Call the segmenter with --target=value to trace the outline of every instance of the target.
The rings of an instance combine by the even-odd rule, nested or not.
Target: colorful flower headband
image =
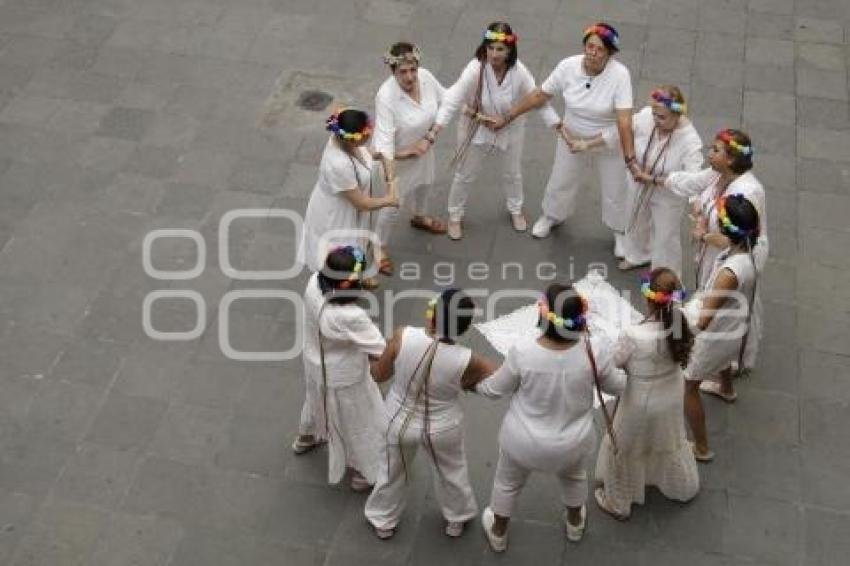
[[[355,258],[355,264],[352,269],[352,273],[348,276],[348,281],[355,282],[359,280],[364,269],[366,259],[363,251],[360,247],[348,245],[350,246],[343,246],[332,249],[332,253],[337,252],[348,252]]]
[[[746,230],[739,227],[732,223],[726,210],[726,203],[729,196],[735,196],[745,198],[742,194],[735,195],[729,195],[718,198],[716,202],[716,209],[718,214],[718,218],[721,225],[728,233],[741,236],[745,236],[753,232],[755,230]]]
[[[409,62],[414,62],[419,63],[421,58],[421,52],[417,46],[413,46],[413,50],[399,55],[393,55],[388,51],[383,56],[384,63],[391,66],[395,66]]]
[[[645,273],[641,279],[641,291],[644,297],[656,304],[662,306],[668,305],[672,302],[679,303],[683,302],[687,295],[686,289],[676,289],[669,293],[662,291],[655,291],[650,288],[651,274]]]
[[[504,32],[500,32],[491,30],[485,30],[483,34],[483,39],[487,41],[502,42],[508,44],[516,44],[518,40],[518,36],[515,34],[508,34]]]
[[[427,321],[432,322],[435,318],[436,306],[438,301],[436,297],[429,300],[427,308],[425,314]]]
[[[368,120],[367,123],[360,132],[348,132],[341,128],[339,124],[339,117],[342,112],[349,109],[347,108],[341,108],[329,117],[326,120],[326,129],[342,139],[356,142],[371,134],[373,125],[371,120]]]
[[[546,298],[542,297],[538,300],[537,305],[539,310],[540,316],[547,320],[555,326],[559,328],[566,328],[572,330],[580,330],[584,328],[586,324],[586,318],[585,314],[588,310],[588,304],[586,299],[582,296],[578,295],[582,303],[581,313],[572,318],[563,318],[550,311]]]
[[[653,100],[663,105],[672,111],[679,114],[685,114],[688,106],[683,102],[679,102],[675,100],[667,93],[658,89],[654,89],[650,95]]]
[[[590,35],[594,34],[598,36],[606,42],[619,49],[619,36],[613,29],[599,24],[595,24],[585,29],[583,38],[585,42]]]
[[[734,140],[734,136],[731,130],[726,129],[719,132],[716,137],[741,155],[752,155],[753,151],[752,147],[749,145],[743,145]]]

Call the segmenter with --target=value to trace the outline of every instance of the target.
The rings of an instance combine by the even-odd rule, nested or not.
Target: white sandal
[[[737,398],[737,393],[733,391],[731,394],[723,393],[719,382],[709,380],[705,380],[700,383],[700,391],[720,398],[728,403],[734,403]]]

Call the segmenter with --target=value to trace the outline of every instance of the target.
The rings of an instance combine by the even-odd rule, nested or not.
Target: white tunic
[[[753,259],[749,253],[737,253],[730,256],[728,247],[719,254],[705,289],[711,289],[718,274],[724,269],[729,269],[735,274],[737,281],[737,294],[728,297],[722,308],[716,313],[708,327],[697,335],[689,364],[686,371],[690,379],[709,379],[716,378],[720,372],[738,363],[743,336],[748,331],[743,362],[744,368],[752,368],[761,336],[761,308],[756,281],[757,274]],[[752,313],[747,326],[746,314],[751,307]],[[701,295],[693,299],[701,302]]]
[[[481,94],[481,113],[490,116],[505,116],[514,104],[535,88],[534,78],[522,62],[518,59],[515,65],[509,68],[500,85],[490,63],[485,65]],[[436,123],[445,127],[455,114],[464,104],[470,107],[474,105],[476,92],[482,63],[477,59],[473,59],[467,65],[456,82],[447,90],[436,118]],[[521,117],[502,130],[494,132],[484,126],[478,127],[472,141],[473,145],[495,146],[505,151],[509,145],[522,141],[524,117]],[[559,120],[557,115],[550,105],[546,104],[540,110],[540,115],[547,126],[554,126]]]
[[[763,186],[751,171],[746,172],[729,184],[725,191],[719,193],[718,183],[720,179],[720,173],[708,168],[695,173],[687,172],[672,172],[666,181],[670,190],[683,196],[696,196],[702,213],[708,220],[708,232],[713,233],[720,233],[716,205],[717,198],[728,195],[741,194],[754,205],[759,214],[760,226],[760,235],[753,251],[758,271],[763,271],[769,253],[768,230],[766,211],[765,192]],[[698,250],[696,259],[699,276],[698,285],[700,289],[706,288],[712,269],[722,249],[702,244]]]
[[[702,150],[702,140],[690,120],[682,116],[677,127],[670,135],[668,144],[668,137],[660,138],[657,131],[653,137],[652,133],[655,127],[651,106],[646,106],[633,116],[633,126],[636,156],[641,164],[647,171],[655,163],[652,173],[656,175],[664,175],[677,171],[697,172],[701,170],[703,161]],[[660,153],[665,146],[664,153]]]
[[[616,456],[608,435],[603,438],[597,463],[596,479],[603,482],[608,504],[621,515],[628,516],[632,503],[644,504],[645,486],[654,485],[668,498],[684,501],[691,499],[699,490],[699,478],[693,453],[686,436],[683,414],[684,381],[683,372],[671,356],[662,323],[649,321],[623,330],[615,349],[614,360],[617,366],[624,368],[628,376],[627,385],[619,403],[614,423],[618,451]]]
[[[541,85],[541,90],[551,96],[562,95],[565,102],[564,124],[571,133],[582,138],[595,136],[616,123],[616,110],[632,109],[633,105],[631,78],[627,67],[613,58],[608,61],[602,72],[598,75],[590,77],[585,73],[582,64],[584,55],[575,55],[562,60]]]
[[[526,337],[519,340],[510,350],[502,366],[490,377],[479,383],[476,390],[487,397],[511,396],[510,404],[503,421],[499,437],[500,448],[529,469],[554,472],[562,468],[565,455],[572,451],[593,450],[596,434],[593,417],[595,387],[593,374],[586,351],[583,339],[567,350],[550,350],[538,344],[536,337]],[[614,367],[611,348],[602,340],[594,337],[591,341],[603,391],[612,394],[620,393],[625,385],[625,377]]]
[[[365,165],[342,150],[332,136],[327,143],[320,162],[318,179],[311,194],[305,215],[302,235],[296,258],[298,262],[314,272],[321,270],[329,248],[342,245],[364,245],[363,239],[343,234],[322,246],[322,238],[331,230],[366,230],[369,224],[369,213],[359,211],[340,193],[357,188],[367,195],[371,185],[372,161],[370,153],[362,147],[358,149]]]
[[[410,146],[422,139],[434,123],[445,89],[428,69],[418,68],[418,74],[420,101],[416,101],[402,90],[394,76],[387,78],[379,89],[375,99],[376,118],[373,142],[375,151],[393,160],[396,151]],[[434,152],[430,150],[421,156],[395,161],[395,167],[399,192],[406,193],[408,189],[422,185],[431,185],[434,181]]]
[[[414,430],[422,430],[425,420],[425,402],[427,396],[429,430],[434,433],[460,426],[462,422],[462,411],[458,401],[461,390],[461,377],[469,364],[472,353],[470,349],[462,346],[439,343],[431,365],[427,394],[418,395],[424,378],[424,372],[427,356],[423,358],[434,340],[421,328],[406,327],[403,332],[400,352],[394,363],[394,379],[385,401],[388,416],[396,432],[409,415],[409,427]],[[423,360],[417,372],[419,361]],[[389,430],[390,439],[394,436]]]
[[[314,273],[308,282],[304,297],[304,319],[303,356],[306,377],[317,384],[321,396],[316,401],[317,406],[310,408],[320,427],[319,436],[329,438],[329,459],[328,478],[330,483],[336,483],[344,476],[346,465],[356,469],[373,484],[376,480],[383,440],[382,435],[383,405],[379,389],[371,377],[368,360],[368,355],[379,356],[385,348],[385,342],[381,334],[364,310],[354,304],[339,305],[326,304],[318,284],[318,274]],[[322,373],[319,332],[320,327],[325,357],[326,377]],[[327,389],[322,388],[326,378]]]

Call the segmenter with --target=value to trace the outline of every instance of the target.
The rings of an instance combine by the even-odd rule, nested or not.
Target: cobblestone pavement
[[[0,564],[23,566],[398,564],[845,564],[850,553],[850,378],[850,230],[850,124],[847,75],[850,58],[850,4],[845,0],[409,0],[0,0]],[[506,556],[490,553],[477,520],[459,541],[444,537],[427,470],[421,461],[414,476],[410,505],[395,540],[378,542],[362,518],[363,496],[325,485],[326,456],[321,453],[296,459],[287,448],[298,419],[302,390],[300,361],[235,362],[221,353],[219,328],[235,351],[277,351],[292,344],[295,308],[287,299],[247,295],[223,309],[238,290],[302,291],[304,275],[282,282],[239,280],[234,270],[285,269],[293,259],[294,229],[285,218],[236,218],[222,241],[219,222],[232,209],[305,209],[324,139],[323,114],[295,107],[299,93],[318,88],[340,101],[368,105],[386,73],[379,57],[391,42],[407,38],[422,45],[425,66],[447,85],[455,79],[489,21],[506,18],[521,36],[520,56],[540,80],[559,59],[578,52],[583,26],[602,17],[618,27],[640,101],[660,81],[677,83],[687,92],[694,121],[707,140],[722,126],[744,126],[756,141],[756,173],[767,187],[772,255],[762,286],[767,321],[760,368],[742,384],[734,407],[707,400],[716,461],[700,468],[704,488],[692,504],[672,504],[653,491],[625,525],[590,508],[588,534],[578,546],[565,542],[551,480],[534,477],[523,495]],[[458,244],[398,227],[395,259],[421,262],[419,281],[388,280],[383,289],[426,288],[445,282],[490,289],[541,288],[534,265],[551,260],[562,277],[581,276],[589,261],[612,263],[610,238],[600,224],[595,186],[580,195],[582,214],[545,242],[514,234],[497,198],[484,198],[493,178],[485,175],[472,198],[466,238]],[[472,480],[480,503],[488,499],[502,407],[471,396],[465,400]],[[552,139],[535,116],[529,121],[524,166],[528,213],[536,216],[552,157]],[[189,334],[184,341],[153,341],[142,329],[144,298],[149,297],[152,328]],[[171,280],[144,275],[144,249],[157,271],[201,271],[195,278]],[[441,203],[445,203],[451,135],[438,145]],[[394,311],[397,322],[419,321],[421,304],[402,300]],[[185,236],[144,239],[156,229],[196,230],[202,243]],[[501,278],[504,263],[520,260],[526,272]],[[635,279],[612,272],[612,283],[636,291]],[[469,266],[481,260],[491,271],[480,281]],[[148,294],[157,291],[191,291],[180,298]],[[480,336],[468,342],[485,349]]]

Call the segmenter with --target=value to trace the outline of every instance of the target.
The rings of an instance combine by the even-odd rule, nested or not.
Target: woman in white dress
[[[359,110],[347,108],[337,111],[326,120],[326,127],[331,134],[322,155],[317,182],[311,194],[305,215],[302,235],[297,253],[296,260],[313,272],[320,271],[330,249],[344,245],[366,247],[366,230],[370,229],[371,212],[386,207],[398,206],[398,198],[394,184],[389,180],[386,196],[376,197],[371,196],[374,162],[366,147],[372,131],[372,125],[367,114]]]
[[[528,94],[503,117],[495,121],[493,127],[499,129],[530,110],[541,106],[557,95],[563,96],[565,104],[561,138],[557,141],[553,166],[542,202],[542,215],[533,225],[532,236],[546,238],[554,226],[561,223],[574,212],[577,194],[585,176],[585,167],[592,163],[596,168],[602,192],[602,220],[615,234],[615,256],[622,258],[623,237],[626,226],[626,197],[622,181],[623,170],[628,167],[633,173],[637,172],[632,125],[632,84],[628,68],[614,58],[620,47],[619,35],[613,26],[600,22],[586,29],[583,36],[584,54],[569,57],[561,61],[539,88]],[[614,125],[620,142],[610,142],[602,149],[588,153],[590,140],[608,131]]]
[[[615,348],[614,363],[625,370],[628,377],[626,388],[618,404],[613,426],[617,448],[606,435],[601,442],[595,476],[603,485],[595,490],[595,498],[600,508],[623,521],[630,516],[632,503],[644,504],[645,486],[655,486],[669,499],[688,502],[699,491],[699,479],[695,458],[686,435],[683,412],[684,382],[683,369],[687,364],[694,340],[680,307],[685,292],[676,274],[669,268],[657,268],[643,278],[641,288],[647,307],[647,317],[642,323],[623,329]]]
[[[427,213],[429,192],[434,182],[435,170],[433,145],[434,137],[429,131],[435,120],[445,89],[429,70],[420,67],[420,52],[416,45],[400,41],[391,46],[384,58],[392,74],[380,87],[375,98],[376,120],[373,142],[374,151],[381,156],[391,178],[395,177],[401,207],[409,210],[412,215],[410,223],[415,228],[437,234],[446,233],[445,223]],[[392,276],[393,268],[388,249],[392,230],[398,220],[398,209],[388,207],[381,210],[378,216],[376,232],[381,243],[381,250],[377,255],[380,273]]]
[[[686,371],[685,414],[693,434],[695,455],[698,461],[710,461],[715,455],[709,448],[703,407],[699,391],[706,390],[731,402],[737,397],[732,383],[735,365],[740,367],[747,347],[760,339],[754,307],[758,300],[757,283],[758,271],[754,252],[760,235],[760,218],[757,206],[744,195],[721,196],[716,205],[719,233],[729,241],[729,245],[717,257],[705,290],[695,298],[700,309],[696,326],[698,330],[692,355]]]
[[[597,443],[593,417],[594,387],[611,394],[618,394],[625,386],[625,377],[614,367],[612,347],[585,332],[587,304],[570,286],[551,284],[539,303],[540,313],[539,324],[543,331],[538,337],[527,337],[512,346],[503,364],[494,374],[477,385],[476,392],[491,398],[511,397],[499,434],[499,453],[490,504],[482,513],[482,524],[492,549],[499,553],[507,548],[507,528],[522,489],[532,471],[554,474],[558,481],[561,501],[565,508],[563,519],[568,540],[577,542],[582,538],[586,524],[587,479],[585,470]]]
[[[631,174],[624,175],[628,194],[626,234],[623,247],[624,258],[617,266],[623,271],[650,264],[652,269],[668,267],[681,276],[682,270],[681,219],[686,207],[686,198],[659,186],[659,180],[674,171],[696,172],[701,170],[703,161],[701,138],[691,122],[685,115],[686,103],[678,86],[662,85],[651,91],[651,103],[633,116],[636,155],[638,159],[639,172],[634,178]]]
[[[397,329],[374,368],[373,376],[379,383],[395,377],[385,400],[386,418],[384,452],[376,484],[366,503],[365,514],[379,538],[386,539],[393,535],[406,505],[406,486],[419,447],[426,451],[432,471],[435,495],[446,523],[444,534],[455,538],[462,534],[466,523],[477,515],[478,507],[469,480],[463,433],[463,412],[458,398],[463,387],[476,383],[494,371],[497,365],[455,342],[471,325],[475,305],[467,295],[456,289],[447,289],[430,301],[426,316],[426,328],[404,327]]]
[[[351,487],[358,492],[367,489],[377,480],[381,450],[383,403],[381,394],[370,373],[370,360],[377,360],[385,348],[385,342],[380,332],[363,309],[354,302],[362,292],[361,275],[366,269],[365,253],[360,248],[345,246],[332,251],[328,256],[323,271],[313,274],[309,280],[304,298],[304,329],[302,354],[305,372],[306,394],[302,410],[298,436],[291,447],[297,455],[304,454],[326,441],[329,447],[328,482],[334,484],[341,480],[347,468],[352,468]]]
[[[694,219],[692,238],[697,244],[697,252],[695,256],[696,287],[698,291],[708,288],[708,282],[718,256],[731,243],[719,228],[716,204],[720,197],[735,194],[742,194],[757,208],[760,222],[759,235],[753,248],[753,254],[758,272],[762,272],[767,261],[769,250],[767,227],[765,189],[751,171],[753,164],[753,146],[748,135],[738,130],[726,129],[719,132],[709,150],[708,159],[711,168],[695,173],[685,172],[673,172],[660,182],[676,194],[693,197],[692,212]],[[746,371],[755,367],[761,330],[762,304],[758,294],[752,309],[752,322],[757,338],[749,341],[738,371]]]
[[[510,25],[504,22],[494,22],[488,26],[473,59],[467,65],[456,82],[446,92],[431,133],[434,137],[447,125],[458,111],[463,109],[463,117],[458,129],[458,148],[455,160],[456,169],[449,196],[448,207],[449,219],[448,236],[455,241],[463,237],[462,221],[469,192],[487,158],[495,158],[501,171],[501,184],[513,228],[519,232],[527,231],[527,221],[523,211],[524,197],[521,164],[524,139],[524,123],[520,122],[498,132],[488,128],[494,116],[501,116],[526,94],[535,89],[535,80],[525,65],[518,58],[517,45],[518,39]],[[540,111],[546,126],[557,127],[560,122],[552,107],[547,105]]]

